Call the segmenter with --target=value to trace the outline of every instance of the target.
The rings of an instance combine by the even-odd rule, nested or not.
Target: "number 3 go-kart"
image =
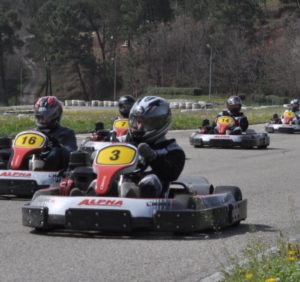
[[[22,197],[28,197],[33,195],[38,190],[59,182],[61,178],[58,171],[43,171],[43,165],[44,163],[40,156],[41,152],[45,151],[48,145],[48,137],[42,133],[37,131],[25,131],[16,135],[11,148],[7,149],[10,151],[9,156],[7,151],[1,150],[0,155],[1,159],[6,161],[1,165],[0,176],[0,195],[12,195]]]
[[[104,126],[102,122],[96,123],[96,127],[94,131],[91,136],[86,138],[82,143],[80,146],[80,150],[85,151],[91,154],[95,151],[100,149],[107,144],[107,142],[113,141],[117,138],[127,134],[128,128],[128,119],[116,119],[113,124],[113,130],[103,129]]]
[[[300,124],[295,124],[296,118],[296,116],[294,112],[289,110],[286,110],[283,114],[282,118],[280,119],[279,119],[277,114],[276,113],[270,123],[266,124],[265,128],[266,132],[271,133],[300,133]],[[297,123],[299,123],[298,120]]]
[[[217,147],[230,148],[234,147],[247,148],[251,148],[256,147],[260,149],[266,149],[270,143],[270,137],[265,133],[258,133],[251,129],[249,129],[245,132],[235,132],[234,129],[236,126],[236,121],[233,117],[229,116],[222,116],[218,118],[216,123],[217,133],[215,133],[213,128],[208,125],[206,127],[202,127],[197,131],[191,134],[190,139],[190,144],[195,147]]]
[[[123,143],[111,143],[100,149],[94,159],[93,168],[83,167],[77,167],[70,173],[69,178],[64,179],[58,188],[42,189],[36,193],[31,201],[22,207],[22,221],[24,226],[29,226],[41,232],[46,231],[64,229],[73,231],[128,232],[140,230],[171,232],[191,232],[213,228],[220,228],[232,225],[237,225],[247,217],[247,200],[242,198],[241,190],[237,187],[229,186],[214,187],[204,178],[200,177],[195,183],[178,181],[171,184],[164,198],[141,198],[133,193],[129,196],[130,183],[141,171],[137,166],[139,162],[139,158],[137,150],[134,146]],[[79,187],[86,192],[75,196],[70,196],[69,191]],[[94,172],[96,179],[89,183]],[[86,177],[86,186],[83,180],[84,173]]]

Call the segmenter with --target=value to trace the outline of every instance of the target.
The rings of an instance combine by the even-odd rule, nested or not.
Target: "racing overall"
[[[185,161],[185,154],[181,147],[177,144],[175,139],[168,139],[168,140],[163,137],[158,140],[154,143],[148,144],[152,150],[156,153],[156,157],[152,160],[149,161],[145,160],[147,166],[148,164],[151,169],[152,170],[145,172],[144,177],[139,181],[138,185],[141,190],[146,189],[149,187],[153,188],[159,191],[161,196],[163,197],[169,186],[170,182],[175,181],[180,175],[184,167]],[[137,146],[138,145],[131,141],[131,137],[128,133],[125,141]]]
[[[44,169],[50,171],[55,170],[67,169],[68,165],[70,153],[77,150],[76,137],[74,131],[68,128],[57,125],[56,127],[50,130],[49,129],[45,130],[37,128],[37,130],[47,135],[52,146],[51,147],[50,151],[48,151],[45,157],[45,164]]]
[[[224,110],[217,115],[215,119],[215,125],[217,120],[217,119],[222,116],[230,116],[234,118],[238,123],[238,127],[233,129],[233,133],[238,133],[238,131],[245,131],[247,130],[249,125],[247,117],[241,112],[237,113],[233,113],[228,110]]]

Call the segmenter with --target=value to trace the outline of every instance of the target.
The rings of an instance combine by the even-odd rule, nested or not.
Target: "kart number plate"
[[[17,136],[16,137],[14,144],[15,147],[30,148],[36,149],[44,147],[43,146],[45,141],[45,137],[42,135],[32,132],[34,133],[23,133]]]
[[[121,145],[114,145],[116,146],[112,146],[106,147],[101,150],[99,150],[96,160],[96,164],[103,165],[124,165],[132,163],[134,161],[136,154],[136,150],[133,148],[127,146]]]
[[[222,116],[218,118],[217,121],[218,124],[227,125],[233,125],[234,123],[234,121],[232,117],[228,116]]]
[[[129,125],[128,127],[128,120],[124,119],[119,119],[121,120],[116,120],[114,123],[114,128],[117,129],[128,129]]]
[[[289,117],[292,118],[290,117],[294,118],[295,117],[295,113],[291,112],[292,111],[288,111],[284,113],[284,117]]]

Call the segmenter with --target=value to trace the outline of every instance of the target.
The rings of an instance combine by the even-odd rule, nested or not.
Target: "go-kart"
[[[139,191],[133,188],[138,186],[132,185],[136,176],[143,171],[138,168],[140,160],[136,147],[123,143],[108,143],[98,151],[93,164],[93,168],[76,167],[69,178],[62,181],[59,187],[39,190],[28,204],[24,205],[22,209],[22,221],[24,226],[32,227],[41,232],[46,231],[63,229],[70,230],[110,232],[112,231],[123,232],[142,230],[169,232],[193,232],[205,229],[218,228],[234,225],[238,225],[241,221],[246,219],[247,213],[247,200],[242,198],[241,190],[237,187],[229,186],[220,186],[214,187],[203,177],[197,177],[197,181],[178,181],[171,183],[164,197],[158,198],[142,198],[138,195]],[[82,194],[70,196],[77,186],[81,186]],[[86,175],[86,185],[83,185],[83,175]],[[91,181],[93,172],[97,178]],[[132,188],[134,193],[129,193]]]
[[[290,110],[286,110],[283,114],[281,118],[279,118],[277,114],[274,114],[274,115],[271,121],[265,125],[265,128],[266,132],[271,133],[300,133],[300,125],[298,120],[294,112]]]
[[[25,131],[17,134],[10,149],[9,147],[10,153],[5,151],[0,152],[1,159],[6,159],[5,163],[2,163],[0,171],[0,195],[11,195],[23,197],[31,196],[38,190],[60,182],[60,171],[43,171],[43,167],[44,163],[41,157],[41,153],[45,151],[49,144],[49,140],[47,136],[40,132],[36,131]]]
[[[249,129],[244,132],[237,126],[237,121],[233,117],[229,116],[219,116],[216,122],[216,127],[208,124],[196,131],[191,134],[190,139],[190,144],[195,147],[202,147],[206,146],[211,147],[217,147],[230,148],[234,147],[247,148],[251,148],[256,147],[260,149],[266,149],[270,143],[269,136],[265,133],[258,133],[251,129]]]
[[[80,146],[80,150],[85,151],[91,154],[95,151],[99,150],[100,149],[108,142],[116,140],[119,137],[126,135],[126,134],[128,130],[128,119],[116,119],[113,124],[113,128],[112,130],[104,129],[104,126],[102,122],[96,123],[96,126],[94,131],[91,136],[87,137],[82,143]]]

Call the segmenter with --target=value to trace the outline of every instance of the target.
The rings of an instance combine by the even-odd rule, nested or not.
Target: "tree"
[[[21,48],[23,45],[23,41],[19,37],[17,33],[20,29],[22,25],[18,18],[18,14],[7,7],[3,6],[0,10],[0,68],[1,84],[1,88],[0,103],[7,104],[6,96],[8,95],[7,91],[6,80],[6,73],[5,60],[6,54],[14,54],[16,48]]]
[[[87,69],[91,71],[95,71],[95,59],[92,53],[92,41],[91,32],[88,32],[82,21],[80,19],[80,12],[76,6],[74,6],[67,1],[49,1],[40,9],[35,22],[31,30],[35,34],[34,41],[34,45],[38,51],[37,53],[39,60],[43,59],[46,63],[47,77],[47,84],[48,86],[49,74],[49,70],[51,74],[51,65],[54,63],[62,65],[71,64],[78,76],[82,91],[83,98],[91,99],[87,91],[82,68]]]

